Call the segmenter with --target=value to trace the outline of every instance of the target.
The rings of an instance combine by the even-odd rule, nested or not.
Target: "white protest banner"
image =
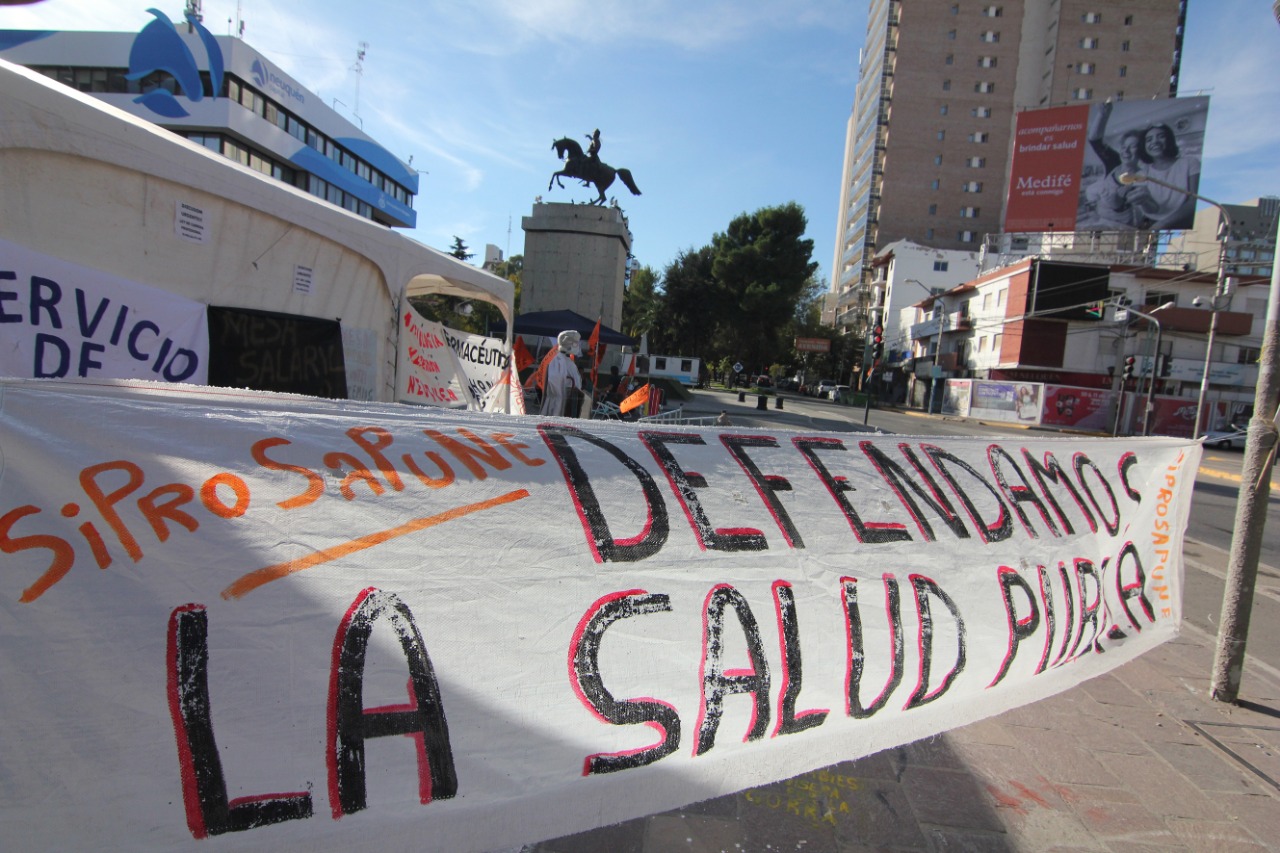
[[[511,362],[511,356],[503,340],[479,335],[475,335],[445,327],[443,331],[447,342],[455,354],[460,370],[466,382],[466,389],[471,402],[469,408],[479,411],[505,411],[505,408],[494,408],[494,406],[505,406],[506,398],[493,392],[499,386]]]
[[[0,375],[28,378],[138,379],[199,384],[207,382],[209,349],[205,305],[182,296],[58,259],[0,238]]]
[[[532,418],[219,390],[0,381],[0,603],[0,720],[0,814],[6,846],[27,850],[492,850],[571,833],[784,778],[927,736],[1051,695],[1121,664],[1177,634],[1182,609],[1182,541],[1200,445],[1177,439],[957,439],[668,427]]]
[[[403,310],[397,365],[397,400],[401,402],[455,408],[467,408],[470,400],[457,359],[447,343],[444,328],[441,324],[425,319],[410,305],[406,304]]]

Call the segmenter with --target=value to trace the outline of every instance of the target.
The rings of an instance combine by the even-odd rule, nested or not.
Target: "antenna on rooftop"
[[[363,64],[369,45],[366,41],[359,42],[356,57],[356,61],[352,68],[356,75],[355,105],[353,111],[357,117],[359,114],[359,98],[360,84],[363,72]]]
[[[203,22],[202,5],[202,0],[186,0],[184,15],[188,22],[188,33],[194,32],[194,27],[192,21],[199,22]]]

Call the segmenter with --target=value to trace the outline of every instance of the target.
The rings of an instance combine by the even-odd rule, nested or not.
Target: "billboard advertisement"
[[[1107,431],[1112,426],[1118,394],[1110,390],[1053,385],[1046,385],[1041,420],[1044,425],[1096,431]]]
[[[1005,231],[1176,230],[1192,227],[1200,174],[1209,97],[1198,97],[1112,102],[1024,111],[1018,115],[1005,220]],[[1118,177],[1126,172],[1151,180],[1123,185]]]

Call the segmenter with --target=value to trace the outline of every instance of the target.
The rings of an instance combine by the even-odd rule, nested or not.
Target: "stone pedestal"
[[[521,219],[525,234],[520,313],[568,309],[592,319],[601,318],[606,326],[620,330],[626,265],[632,239],[620,208],[580,204],[540,203],[534,205],[531,216]]]

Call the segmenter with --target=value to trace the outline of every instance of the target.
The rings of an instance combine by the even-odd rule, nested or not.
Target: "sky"
[[[222,36],[243,19],[244,40],[402,159],[422,171],[414,239],[447,251],[456,235],[482,260],[486,243],[509,255],[523,252],[521,221],[539,197],[546,202],[588,202],[595,193],[572,182],[548,191],[549,176],[560,167],[551,141],[601,131],[603,161],[630,169],[643,195],[633,197],[619,182],[609,189],[628,217],[636,260],[660,271],[683,251],[706,245],[738,215],[793,201],[804,207],[820,276],[831,279],[845,138],[866,24],[868,0],[380,0],[371,4],[322,0],[203,0],[204,26]],[[1227,204],[1280,193],[1280,31],[1267,0],[1190,0],[1179,93],[1211,95],[1201,186],[1202,195]],[[44,0],[27,6],[0,6],[0,28],[136,31],[150,20],[149,4],[179,21],[183,0]],[[360,42],[368,44],[359,75],[355,70]]]

